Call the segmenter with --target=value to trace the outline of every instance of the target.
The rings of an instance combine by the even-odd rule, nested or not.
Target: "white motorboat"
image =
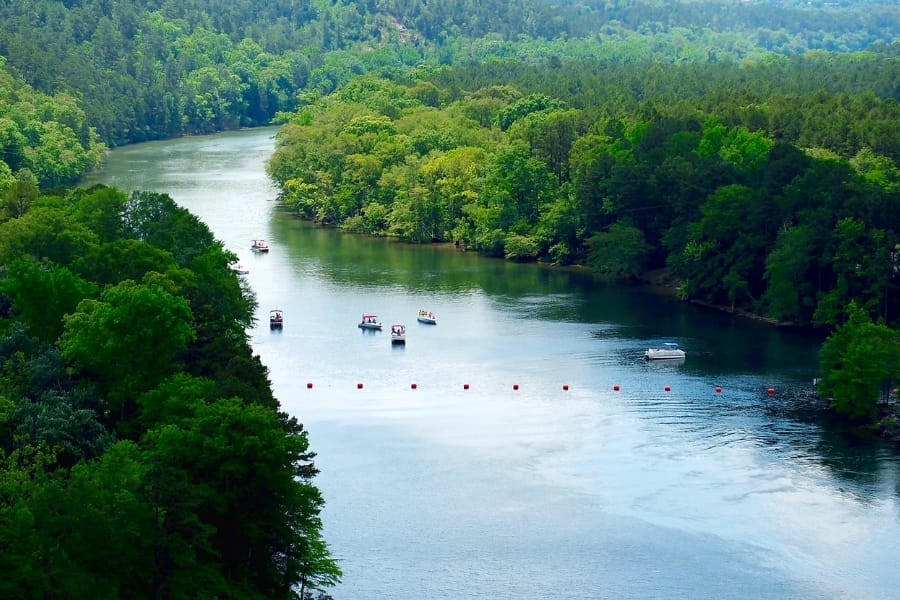
[[[405,325],[401,324],[395,324],[391,326],[391,341],[392,345],[396,344],[400,344],[405,345],[405,334],[406,330]]]
[[[376,315],[372,314],[363,314],[360,322],[358,325],[359,328],[366,330],[382,330],[382,323],[378,319]]]
[[[250,270],[239,262],[235,262],[230,264],[229,265],[229,269],[239,274],[248,274]]]
[[[684,350],[680,349],[677,343],[671,342],[667,342],[656,348],[649,348],[644,354],[644,358],[648,360],[659,360],[663,359],[667,360],[676,359],[684,359],[686,355]]]
[[[420,310],[417,317],[418,322],[426,324],[436,325],[436,318],[432,311]]]
[[[251,248],[254,252],[260,252],[265,253],[269,252],[269,247],[267,243],[263,240],[256,239],[252,241]]]

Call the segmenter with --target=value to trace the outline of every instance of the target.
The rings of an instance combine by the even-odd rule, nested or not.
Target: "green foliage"
[[[130,406],[137,395],[154,387],[173,367],[173,360],[186,349],[188,343],[193,337],[192,316],[187,300],[175,296],[158,283],[140,284],[127,280],[105,290],[98,300],[84,300],[78,306],[77,310],[65,318],[65,330],[60,340],[60,346],[66,359],[77,369],[97,383],[103,393],[108,396],[107,415],[114,421],[123,421],[130,416]]]
[[[371,235],[387,235],[411,242],[451,241],[486,255],[521,260],[544,259],[559,263],[588,262],[605,276],[634,277],[640,270],[667,267],[681,280],[683,297],[755,312],[800,324],[835,324],[849,299],[857,299],[871,313],[894,323],[900,315],[895,245],[900,237],[900,196],[894,158],[864,148],[846,156],[843,142],[831,150],[798,148],[801,139],[828,139],[825,122],[802,121],[795,104],[857,110],[860,120],[883,110],[900,118],[896,105],[869,96],[868,105],[816,91],[789,98],[769,85],[771,76],[789,77],[794,89],[814,73],[854,71],[858,66],[891,72],[896,66],[877,58],[866,61],[828,61],[816,56],[801,60],[744,65],[742,75],[751,81],[736,95],[725,87],[737,85],[730,71],[685,66],[669,71],[604,64],[558,64],[555,69],[506,64],[479,65],[418,71],[415,80],[361,78],[343,92],[313,100],[303,111],[310,118],[285,126],[268,170],[299,215]],[[623,116],[608,115],[610,97],[583,92],[610,89],[626,78],[646,86],[652,76],[658,85],[651,100],[620,108]],[[434,108],[393,100],[417,97],[407,91],[426,80],[434,85],[444,105]],[[607,239],[615,223],[626,223],[640,236],[629,237],[624,253]],[[359,108],[366,91],[385,100],[366,105],[392,108],[377,114]],[[836,224],[847,217],[863,225],[859,236]],[[542,92],[550,89],[579,91],[561,99]],[[682,91],[696,95],[690,108],[678,96]],[[683,87],[688,80],[705,96]],[[565,109],[570,101],[586,108]],[[501,76],[515,85],[499,86]],[[597,84],[582,88],[585,78]],[[478,112],[487,99],[490,110]]]
[[[599,232],[593,235],[587,242],[590,248],[589,261],[594,270],[603,277],[612,278],[630,278],[638,276],[643,271],[649,254],[652,249],[646,242],[642,231],[626,223],[618,223],[611,224],[607,232]]]
[[[162,473],[177,474],[194,493],[195,506],[179,506],[180,517],[198,525],[193,534],[202,536],[206,541],[192,540],[190,546],[201,550],[208,545],[219,549],[222,569],[263,597],[280,597],[283,578],[307,585],[321,576],[323,585],[333,584],[341,574],[316,532],[321,528],[318,515],[323,501],[317,490],[308,483],[308,440],[303,431],[264,407],[244,404],[238,399],[220,399],[214,403],[195,402],[186,406],[159,428],[147,432],[155,466]],[[303,561],[316,561],[319,568],[311,569]],[[288,540],[288,546],[273,545],[274,540]],[[246,515],[242,520],[233,520],[233,514]],[[246,553],[245,548],[257,548],[257,553]]]
[[[840,7],[756,3],[736,9],[723,2],[684,2],[668,7],[652,0],[579,5],[542,2],[474,3],[462,0],[423,4],[418,2],[337,3],[272,0],[263,7],[251,0],[154,3],[143,7],[124,0],[86,0],[60,3],[54,0],[25,0],[0,4],[0,46],[4,47],[5,66],[39,92],[53,96],[53,107],[30,133],[45,136],[45,143],[36,152],[14,135],[10,158],[19,163],[31,151],[31,160],[46,161],[47,176],[58,177],[81,168],[81,152],[70,143],[74,140],[88,150],[93,127],[108,145],[266,123],[301,106],[306,92],[331,94],[360,74],[379,72],[398,78],[409,68],[420,78],[407,90],[369,84],[343,93],[389,117],[411,102],[437,107],[445,101],[447,90],[422,76],[437,72],[441,65],[489,62],[494,71],[503,60],[559,71],[586,59],[621,65],[641,63],[736,65],[778,64],[774,57],[874,50],[887,57],[898,31],[890,2],[857,2]],[[648,86],[627,78],[608,78],[596,88],[584,80],[573,86],[599,93],[612,82],[623,82],[630,90],[619,102],[657,93],[663,70],[650,68]],[[467,107],[485,126],[505,108],[482,97]],[[529,92],[524,96],[555,96],[565,87],[551,87]],[[503,115],[504,129],[523,113],[517,110]],[[852,123],[836,118],[831,129],[837,133]],[[889,94],[890,78],[885,78],[878,93]],[[7,161],[13,173],[24,166]],[[0,114],[0,141],[5,128]]]
[[[900,378],[900,334],[882,324],[873,323],[868,314],[853,301],[847,306],[848,320],[836,328],[823,345],[820,358],[823,371],[823,377],[818,388],[822,395],[831,399],[831,405],[835,411],[851,420],[873,422],[877,416],[877,403]]]
[[[816,240],[812,239],[810,228],[805,224],[780,230],[774,247],[767,257],[767,267],[766,276],[770,285],[763,297],[767,304],[767,312],[779,321],[790,322],[807,322],[811,320],[814,306],[815,288],[810,271],[816,263]]]
[[[558,111],[566,108],[565,104],[560,100],[543,94],[533,94],[516,101],[499,113],[497,117],[497,123],[501,130],[507,130],[515,122],[531,114]]]
[[[840,327],[823,350],[828,391],[841,415],[870,418],[879,387],[897,380],[895,332],[882,324],[899,320],[900,116],[895,6],[874,0],[838,8],[800,2],[731,4],[644,0],[583,5],[535,2],[346,3],[242,0],[157,3],[146,7],[124,0],[23,0],[0,6],[0,324],[0,597],[291,597],[334,584],[342,576],[321,535],[321,497],[311,481],[315,471],[303,426],[279,413],[263,366],[246,341],[256,299],[226,267],[231,257],[203,224],[164,195],[99,188],[41,196],[41,192],[76,181],[98,162],[106,145],[279,122],[284,124],[268,170],[286,202],[303,218],[412,242],[452,241],[490,256],[590,263],[602,274],[624,276],[667,265],[684,281],[684,297],[766,312],[780,319]]]
[[[85,173],[98,164],[104,150],[84,111],[72,95],[54,90],[44,93],[8,75],[4,64],[0,61],[0,196],[3,202],[3,212],[7,218],[23,215],[28,202],[36,197],[38,187],[45,189],[78,181]]]
[[[520,262],[528,261],[536,259],[540,253],[540,244],[538,240],[531,236],[520,235],[516,234],[508,234],[503,243],[505,258]]]
[[[0,258],[5,266],[0,283],[4,311],[0,319],[0,481],[0,596],[18,597],[118,598],[190,597],[294,598],[298,587],[317,589],[335,584],[342,576],[321,535],[321,496],[311,481],[316,471],[303,426],[280,412],[264,367],[248,345],[245,328],[251,324],[255,301],[227,265],[232,258],[203,224],[162,194],[122,193],[102,186],[53,196],[39,196],[0,224]]]
[[[57,266],[51,263],[36,263],[19,259],[9,265],[6,279],[0,281],[0,291],[10,297],[13,309],[34,334],[48,342],[56,340],[62,332],[64,317],[73,312],[80,301],[84,298],[94,297],[97,293],[97,286],[74,274],[67,268]]]

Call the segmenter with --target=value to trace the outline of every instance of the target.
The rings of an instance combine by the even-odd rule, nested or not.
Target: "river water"
[[[92,179],[125,189],[163,191],[201,218],[250,271],[246,276],[260,303],[258,323],[250,333],[284,409],[306,424],[321,473],[316,480],[325,497],[324,534],[344,572],[344,581],[329,592],[338,600],[689,598],[833,598],[876,599],[898,597],[900,542],[900,461],[892,448],[855,441],[819,425],[808,413],[819,339],[734,318],[636,289],[598,283],[588,273],[486,259],[444,247],[417,247],[311,227],[281,211],[264,170],[277,130],[268,128],[120,147]],[[408,330],[406,348],[391,347],[388,332],[366,333],[356,327],[362,313],[376,313],[385,324],[404,323]],[[646,363],[641,354],[648,346],[673,339],[688,351],[683,363]],[[272,307],[284,310],[285,329],[271,333],[265,320]],[[263,256],[250,252],[251,239],[266,238],[272,250]],[[420,308],[435,312],[437,326],[416,323]]]

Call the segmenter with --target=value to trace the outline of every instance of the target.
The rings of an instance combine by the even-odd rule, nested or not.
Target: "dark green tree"
[[[852,301],[847,307],[848,318],[846,322],[838,326],[822,346],[820,358],[823,377],[819,385],[819,393],[830,400],[831,407],[839,414],[853,421],[872,422],[878,416],[877,405],[880,399],[886,398],[892,384],[900,380],[900,333],[879,323],[874,323],[864,309]]]

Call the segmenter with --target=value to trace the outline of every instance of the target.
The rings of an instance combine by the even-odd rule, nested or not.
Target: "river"
[[[827,598],[880,599],[898,596],[900,543],[900,460],[892,448],[847,438],[818,424],[808,411],[820,340],[678,302],[640,289],[600,283],[584,272],[480,258],[451,248],[413,246],[312,227],[282,211],[263,167],[274,146],[273,127],[118,148],[91,179],[126,189],[164,192],[202,219],[249,270],[246,276],[259,301],[259,321],[250,334],[284,409],[305,423],[321,474],[315,479],[325,498],[324,534],[344,573],[343,582],[329,592],[337,600],[689,598]],[[404,323],[408,330],[406,348],[391,347],[388,332],[366,333],[356,327],[362,313],[376,313],[386,325]],[[688,352],[683,363],[649,363],[641,357],[647,346],[673,339]],[[270,332],[266,317],[272,307],[284,310],[284,330]],[[272,250],[263,256],[250,251],[251,239],[266,238]],[[421,308],[435,312],[437,326],[416,323]]]

